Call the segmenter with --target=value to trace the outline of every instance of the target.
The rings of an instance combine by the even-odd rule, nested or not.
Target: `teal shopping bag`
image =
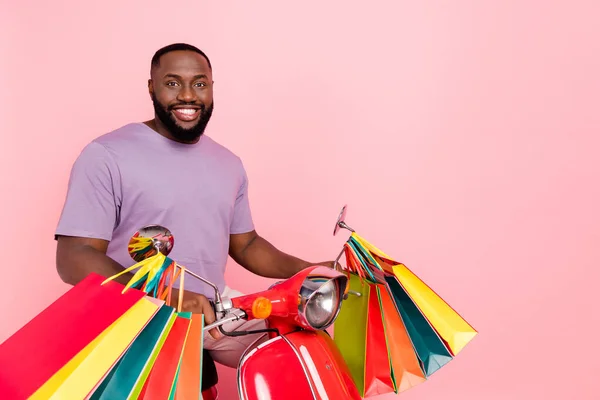
[[[421,364],[424,373],[428,377],[452,360],[452,356],[435,330],[414,303],[404,289],[395,276],[386,275],[385,280],[392,294],[396,306],[402,318]]]

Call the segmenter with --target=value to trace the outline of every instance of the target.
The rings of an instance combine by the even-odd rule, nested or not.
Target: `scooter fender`
[[[277,400],[281,399],[292,400],[361,400],[360,395],[353,381],[347,366],[330,336],[324,332],[297,331],[286,335],[274,337],[248,351],[241,359],[238,370],[238,392],[241,400]]]

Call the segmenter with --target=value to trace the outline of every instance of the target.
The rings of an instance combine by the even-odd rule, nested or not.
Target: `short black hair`
[[[196,47],[192,45],[184,43],[174,43],[157,50],[152,58],[151,63],[151,69],[160,66],[160,59],[163,55],[173,51],[192,51],[197,53],[204,57],[207,61],[209,67],[212,71],[211,63],[208,57],[203,51]]]

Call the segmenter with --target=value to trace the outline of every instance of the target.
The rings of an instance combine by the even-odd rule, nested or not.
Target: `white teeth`
[[[177,109],[176,111],[181,113],[184,114],[188,115],[192,115],[197,111],[194,109]]]

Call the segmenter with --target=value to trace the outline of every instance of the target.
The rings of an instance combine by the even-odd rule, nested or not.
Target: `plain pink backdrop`
[[[151,118],[152,108],[146,89],[150,58],[157,48],[176,41],[192,42],[206,51],[214,64],[215,112],[207,133],[242,156],[249,174],[252,206],[258,231],[283,250],[314,261],[335,258],[346,235],[333,237],[331,231],[341,205],[349,204],[348,223],[369,240],[413,269],[481,332],[457,358],[426,382],[399,397],[405,399],[485,400],[504,399],[598,399],[599,393],[597,289],[600,253],[600,163],[596,158],[600,145],[600,49],[597,1],[521,1],[389,2],[306,1],[300,2],[116,1],[82,2],[71,0],[33,3],[2,0],[0,87],[0,145],[3,275],[0,341],[6,338],[68,289],[55,274],[53,233],[63,201],[70,167],[83,146],[93,138],[126,123]],[[269,283],[231,264],[228,270],[229,284],[243,291],[264,289]],[[233,370],[220,369],[224,399],[234,398]]]

